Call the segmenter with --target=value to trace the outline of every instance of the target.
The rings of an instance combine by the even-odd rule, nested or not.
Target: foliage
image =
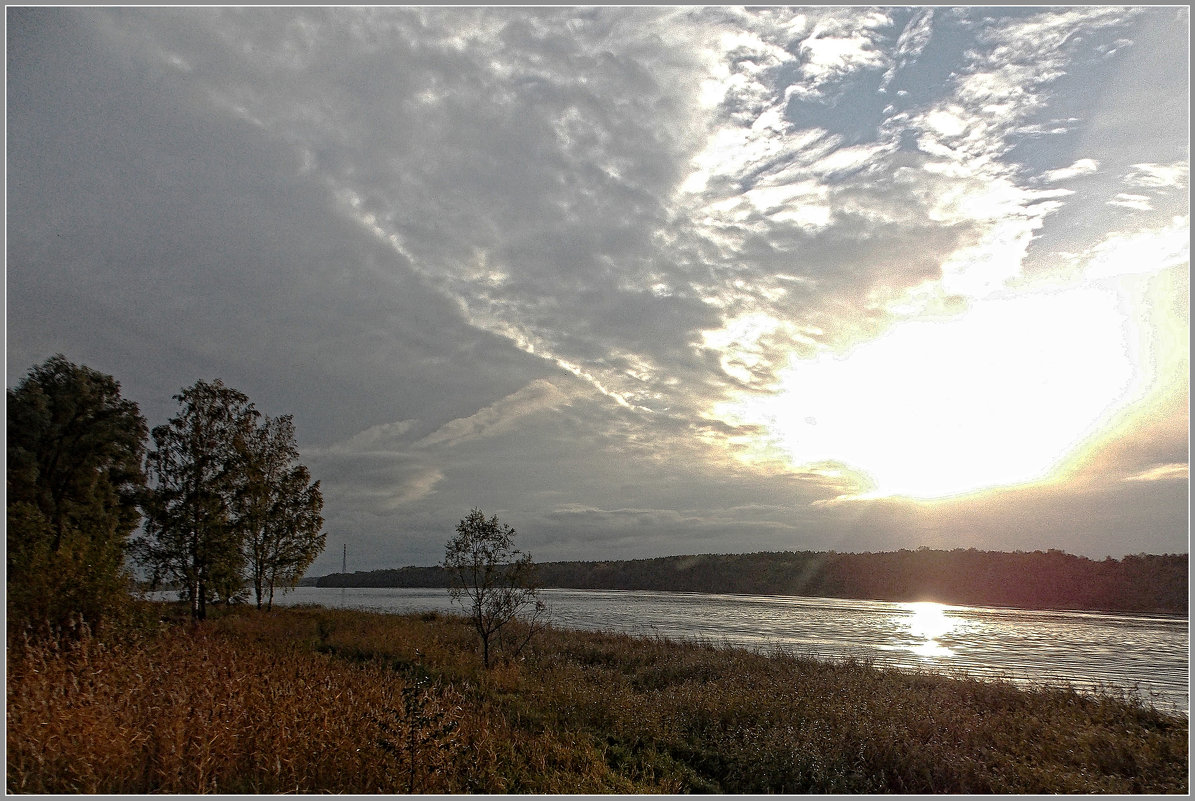
[[[1055,550],[1012,553],[961,549],[947,550],[922,549],[877,553],[797,552],[677,556],[630,560],[537,563],[539,586],[587,589],[647,590],[835,597],[899,601],[933,600],[950,604],[1182,614],[1188,612],[1188,555],[1134,555],[1097,561]],[[441,567],[406,567],[399,569],[327,575],[316,580],[319,587],[445,587],[449,575]]]
[[[45,631],[62,630],[82,622],[94,630],[125,604],[129,579],[124,568],[124,543],[140,521],[136,500],[145,480],[141,466],[147,427],[136,403],[121,397],[120,384],[110,376],[70,362],[60,354],[33,368],[16,388],[7,391],[7,613],[9,625]]]
[[[401,616],[308,607],[281,609],[266,615],[247,608],[222,610],[189,632],[172,626],[156,637],[107,647],[93,640],[60,646],[50,643],[8,655],[7,790],[16,793],[397,793],[682,793],[1187,793],[1189,723],[1124,696],[878,668],[856,661],[825,661],[784,653],[770,655],[700,643],[544,628],[520,660],[484,669],[473,655],[475,632],[466,618],[430,614]]]
[[[240,472],[233,505],[234,525],[239,530],[258,608],[271,608],[276,587],[293,587],[325,546],[326,536],[322,531],[322,498],[318,481],[311,484],[307,467],[296,463],[299,456],[291,415],[275,418],[263,417],[262,422],[239,440]]]
[[[402,791],[410,795],[425,785],[427,775],[451,770],[451,763],[445,757],[456,749],[459,707],[448,707],[440,702],[441,692],[426,676],[419,676],[402,689],[402,708],[389,711],[388,720],[378,721],[384,735],[377,743],[385,752],[397,758],[405,775]]]
[[[524,554],[514,547],[515,530],[509,525],[500,523],[496,516],[487,519],[481,510],[474,509],[458,523],[455,536],[446,545],[444,565],[449,577],[449,591],[453,600],[464,607],[482,643],[483,662],[487,669],[491,664],[491,643],[503,641],[502,634],[509,623],[521,615],[528,614],[534,625],[546,607],[539,598],[535,570],[530,554]],[[526,637],[510,641],[511,650],[516,656],[535,630],[533,625]]]
[[[351,573],[334,573],[316,578],[314,586],[325,587],[449,587],[449,573],[443,566],[408,566],[400,568],[365,571],[358,571]]]
[[[151,431],[154,445],[146,460],[153,489],[145,495],[145,535],[136,541],[136,557],[149,568],[154,585],[164,579],[178,581],[191,605],[193,618],[203,619],[209,598],[231,600],[240,591],[243,559],[231,510],[240,474],[239,441],[249,436],[259,415],[246,395],[217,381],[199,381],[173,398],[182,406],[178,414]]]
[[[293,586],[325,545],[319,482],[311,483],[307,468],[299,464],[292,417],[269,418],[260,414],[246,395],[217,381],[199,382],[174,397],[181,407],[180,413],[152,431],[155,447],[146,458],[153,485],[145,497],[145,535],[136,542],[135,555],[150,570],[153,584],[165,580],[179,582],[197,620],[206,617],[208,600],[234,601],[243,595],[246,570],[250,575],[259,608],[265,598],[270,606],[277,586]]]

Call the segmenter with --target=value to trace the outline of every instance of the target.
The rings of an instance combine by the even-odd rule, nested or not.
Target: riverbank
[[[404,616],[293,606],[266,613],[237,608],[199,625],[177,622],[118,644],[86,640],[78,647],[8,647],[8,792],[166,793],[389,792],[600,793],[694,792],[898,793],[1187,793],[1189,721],[1157,712],[1112,691],[1099,696],[879,668],[853,661],[830,661],[612,634],[548,629],[537,636],[521,657],[487,672],[480,667],[475,636],[463,619],[432,613]]]

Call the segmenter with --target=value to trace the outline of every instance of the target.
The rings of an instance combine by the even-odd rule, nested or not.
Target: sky
[[[54,353],[114,376],[153,426],[167,421],[184,386],[217,378],[247,394],[266,415],[293,414],[303,462],[321,483],[328,546],[308,574],[349,571],[437,564],[459,520],[476,507],[517,529],[516,544],[540,562],[788,550],[889,551],[903,548],[1058,549],[1092,557],[1189,551],[1189,7],[664,7],[7,8],[6,370],[9,387]]]

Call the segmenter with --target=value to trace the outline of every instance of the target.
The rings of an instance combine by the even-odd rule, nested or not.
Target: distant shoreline
[[[874,553],[798,552],[678,556],[631,560],[547,562],[537,565],[541,587],[563,589],[626,590],[830,598],[908,602],[931,600],[946,604],[1041,610],[1156,615],[1183,617],[1189,616],[1189,559],[1187,554],[1141,555],[1097,561],[1059,551],[1009,552],[921,549]],[[395,569],[337,573],[303,579],[300,586],[362,588],[447,587],[447,574],[438,566],[411,566]]]

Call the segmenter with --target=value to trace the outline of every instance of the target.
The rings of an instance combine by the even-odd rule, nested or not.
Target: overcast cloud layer
[[[175,412],[171,396],[198,379],[222,378],[271,414],[294,413],[304,461],[323,485],[329,547],[311,573],[338,571],[344,542],[354,570],[438,562],[455,523],[475,505],[513,525],[539,561],[789,549],[890,550],[904,547],[1057,548],[1093,556],[1188,550],[1189,14],[1187,8],[710,8],[8,9],[7,383],[56,352],[115,376],[154,426]],[[933,504],[903,498],[950,477],[999,489]],[[1029,448],[1041,445],[1039,482],[1011,487]]]

